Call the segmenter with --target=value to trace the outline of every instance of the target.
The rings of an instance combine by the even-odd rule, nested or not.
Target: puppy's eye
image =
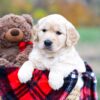
[[[59,31],[56,32],[57,35],[61,35],[62,33]]]
[[[46,29],[42,29],[43,33],[44,32],[48,31]]]

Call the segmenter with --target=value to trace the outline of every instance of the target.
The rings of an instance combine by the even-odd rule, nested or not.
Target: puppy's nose
[[[52,45],[52,41],[48,40],[45,40],[44,43],[45,46],[50,47]]]
[[[12,30],[11,31],[11,35],[14,36],[18,36],[20,32],[18,31],[20,30],[14,29]]]

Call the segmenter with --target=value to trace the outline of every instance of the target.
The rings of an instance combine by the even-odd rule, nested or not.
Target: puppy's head
[[[39,49],[45,50],[49,52],[56,52],[65,47],[69,47],[74,46],[77,42],[79,38],[79,35],[74,26],[62,16],[57,14],[52,14],[54,15],[50,15],[39,20],[36,26],[35,25],[36,34],[35,39],[37,40]]]

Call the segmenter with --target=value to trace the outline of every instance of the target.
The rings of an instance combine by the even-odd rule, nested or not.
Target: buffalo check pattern
[[[75,86],[77,82],[78,77],[78,73],[75,69],[72,73],[71,72],[69,76],[64,79],[64,84],[62,88],[56,91],[52,90],[49,85],[48,82],[48,77],[49,71],[45,70],[46,71],[37,70],[36,68],[33,74],[33,79],[32,77],[31,81],[30,81],[25,84],[21,84],[18,79],[17,75],[19,68],[13,67],[5,68],[4,66],[0,66],[0,95],[1,95],[3,100],[65,100],[70,93],[73,89]],[[84,81],[84,85],[82,89],[81,88],[80,96],[80,100],[97,100],[96,83],[96,78],[92,70],[88,64],[86,63],[85,62],[86,66],[86,72],[82,74],[82,77]]]

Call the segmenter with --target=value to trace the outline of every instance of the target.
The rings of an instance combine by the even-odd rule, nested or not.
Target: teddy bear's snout
[[[12,31],[10,32],[12,36],[18,36],[20,33],[20,31],[16,29],[12,29],[14,30],[10,30]]]
[[[24,36],[24,33],[18,28],[11,28],[13,29],[9,29],[5,34],[5,37],[8,41],[13,42],[17,42],[23,40]]]

